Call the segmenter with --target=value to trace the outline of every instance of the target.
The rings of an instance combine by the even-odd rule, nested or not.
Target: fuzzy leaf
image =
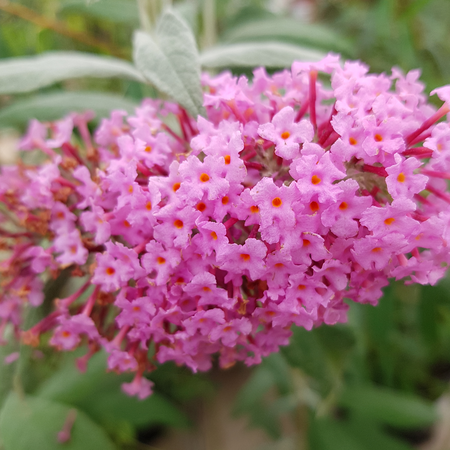
[[[134,60],[137,67],[150,82],[158,89],[182,105],[195,117],[203,112],[203,98],[200,80],[200,66],[198,53],[194,37],[190,28],[174,11],[167,11],[162,16],[156,28],[156,33],[154,37],[142,31],[137,31],[134,36]]]
[[[41,94],[28,98],[19,100],[8,106],[0,110],[0,126],[25,125],[31,118],[35,118],[41,121],[50,121],[58,119],[72,111],[80,112],[91,110],[96,114],[96,118],[108,117],[112,109],[123,109],[132,113],[137,105],[131,100],[118,95],[99,92],[53,92],[55,93]]]
[[[224,38],[225,42],[234,43],[248,41],[254,41],[272,39],[282,40],[300,44],[326,51],[332,51],[343,52],[348,54],[352,54],[352,47],[342,36],[328,26],[317,24],[302,23],[298,19],[290,18],[275,17],[273,18],[248,21],[242,24],[232,28],[225,33]]]
[[[200,55],[200,61],[203,66],[209,68],[232,67],[254,67],[258,66],[275,67],[289,67],[294,60],[305,61],[318,61],[327,55],[323,52],[291,44],[278,42],[262,42],[252,43],[244,43],[225,45],[213,47],[207,50]]]
[[[127,61],[116,58],[101,56],[78,52],[49,52],[38,56],[6,59],[0,62],[0,94],[10,94],[28,92],[44,87],[63,80],[84,77],[108,78],[117,77],[139,81],[143,81],[142,75]]]

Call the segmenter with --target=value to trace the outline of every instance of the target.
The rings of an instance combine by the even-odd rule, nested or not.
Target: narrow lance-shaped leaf
[[[50,121],[58,119],[72,111],[80,112],[91,110],[96,114],[96,118],[108,117],[112,109],[121,109],[132,113],[137,105],[131,100],[118,95],[99,92],[91,92],[80,91],[76,92],[55,92],[33,96],[29,98],[19,100],[8,106],[0,110],[0,126],[8,126],[25,125],[32,117],[41,121]]]
[[[314,49],[329,51],[343,52],[350,55],[353,53],[351,44],[336,29],[316,23],[302,23],[298,19],[291,17],[276,17],[267,19],[257,19],[253,21],[247,21],[226,31],[222,39],[229,44],[243,42],[249,42],[269,40],[286,41]]]
[[[182,105],[195,117],[199,114],[203,114],[203,98],[200,80],[200,65],[198,53],[194,37],[188,25],[175,13],[169,10],[162,15],[157,26],[155,37],[141,31],[136,32],[134,38],[134,60],[137,67],[155,87]]]
[[[144,82],[142,75],[129,62],[117,58],[107,57],[78,52],[50,52],[39,56],[6,59],[0,62],[0,94],[10,94],[28,92],[68,79],[83,77],[89,77],[104,78],[117,77]]]
[[[209,68],[232,67],[254,67],[258,66],[275,67],[286,67],[291,65],[293,61],[297,60],[304,61],[317,61],[321,59],[326,55],[324,52],[286,43],[276,42],[266,42],[254,43],[252,42],[218,46],[210,48],[200,55],[200,61],[202,66]]]

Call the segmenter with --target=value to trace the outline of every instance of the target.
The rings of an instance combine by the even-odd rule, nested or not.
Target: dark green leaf
[[[142,76],[133,65],[126,61],[121,59],[78,52],[49,52],[38,56],[6,59],[0,61],[0,94],[8,94],[28,92],[41,88],[63,80],[84,77],[107,78],[116,77],[140,81],[144,81]]]
[[[149,81],[158,89],[182,105],[195,117],[203,112],[203,98],[200,81],[200,64],[195,39],[190,28],[178,15],[171,11],[167,11],[163,14],[158,23],[155,37],[141,31],[137,31],[134,36],[133,52],[135,64],[145,77]]]
[[[110,424],[114,427],[117,423],[124,422],[128,422],[137,428],[145,428],[151,425],[164,425],[172,427],[186,427],[189,423],[185,415],[169,400],[160,394],[154,393],[146,399],[142,400],[126,395],[120,388],[120,384],[116,383],[106,391],[93,392],[89,399],[85,398],[80,407],[86,411],[92,418],[106,425]]]
[[[0,439],[5,450],[104,450],[112,450],[116,448],[103,429],[98,426],[82,412],[66,405],[45,399],[29,396],[21,398],[15,393],[11,393],[5,403],[0,415]],[[58,434],[62,429],[69,414],[75,415],[75,421],[71,430],[69,442],[59,443],[57,439]]]
[[[118,375],[106,372],[106,354],[98,353],[90,361],[86,372],[82,373],[77,370],[73,358],[68,358],[59,370],[36,391],[39,396],[73,405],[83,410],[95,420],[109,426],[125,421],[138,428],[152,424],[160,424],[179,427],[186,426],[188,422],[182,412],[169,400],[157,393],[152,394],[149,398],[141,401],[124,393],[121,389],[121,382],[130,381],[131,374]]]
[[[342,427],[340,423],[327,418],[315,419],[311,425],[309,434],[310,448],[312,450],[367,450],[365,446],[360,443],[354,436]]]
[[[290,345],[281,349],[282,354],[284,355],[291,366],[298,367],[310,377],[313,385],[323,394],[326,394],[330,389],[333,383],[333,369],[328,359],[322,344],[318,337],[316,330],[308,331],[303,328],[298,327],[294,327]]]
[[[355,438],[362,443],[365,450],[413,450],[413,448],[409,445],[392,436],[377,424],[369,420],[361,420],[361,418],[355,417],[341,425],[343,427]]]
[[[268,367],[260,366],[255,370],[250,378],[246,383],[237,396],[234,409],[236,413],[248,412],[250,409],[254,409],[254,406],[260,404],[269,389],[275,385],[275,380],[272,372]]]
[[[262,365],[270,370],[273,376],[273,378],[280,393],[280,394],[285,395],[291,391],[292,387],[292,381],[290,373],[290,368],[287,362],[285,357],[280,353],[273,353],[273,354],[264,359]]]
[[[340,404],[345,407],[349,408],[354,414],[373,419],[375,421],[396,427],[404,428],[421,427],[431,425],[436,419],[436,412],[433,405],[416,396],[406,394],[402,392],[384,388],[366,385],[368,386],[361,386],[347,387],[344,391],[340,399]]]
[[[99,92],[93,92],[81,91],[79,92],[57,92],[38,95],[28,98],[19,100],[8,106],[0,110],[0,127],[20,125],[26,124],[30,119],[35,118],[42,121],[48,121],[55,120],[62,117],[72,111],[82,112],[88,110],[95,112],[97,118],[108,117],[113,109],[123,109],[133,114],[137,103],[118,95]]]

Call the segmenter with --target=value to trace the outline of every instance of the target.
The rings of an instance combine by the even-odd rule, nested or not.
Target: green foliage
[[[158,23],[154,37],[142,31],[136,31],[134,38],[134,59],[136,66],[150,82],[154,84],[159,90],[168,95],[183,106],[195,117],[200,114],[204,114],[202,105],[203,101],[200,79],[200,63],[194,37],[190,29],[178,15],[171,11],[167,11],[163,14]]]
[[[210,68],[239,67],[256,67],[264,65],[267,67],[289,67],[294,60],[307,61],[318,61],[324,57],[325,53],[291,44],[271,41],[269,42],[247,43],[241,43],[216,46],[204,51],[200,56],[200,61],[203,67]]]
[[[96,114],[96,118],[109,117],[110,113],[112,109],[121,109],[132,113],[137,105],[137,103],[116,94],[90,91],[64,92],[57,91],[45,94],[41,94],[19,100],[10,105],[0,110],[0,126],[18,126],[26,124],[32,117],[41,121],[50,121],[58,119],[73,111],[80,112],[91,110]]]
[[[412,447],[387,433],[370,421],[364,421],[359,419],[351,420],[339,420],[327,418],[324,418],[313,421],[309,436],[310,450],[377,450],[381,449],[386,450],[412,450]]]
[[[102,0],[95,2],[89,3],[84,0],[63,0],[61,3],[60,10],[61,14],[66,15],[73,13],[81,14],[85,16],[108,21],[119,24],[128,24],[137,27],[139,23],[139,16],[137,4],[134,0]]]
[[[355,386],[347,386],[341,395],[339,401],[340,405],[349,409],[355,415],[359,417],[365,417],[377,422],[396,427],[402,428],[425,427],[431,425],[437,418],[433,405],[413,395],[403,393],[390,389],[367,385],[359,385]]]
[[[406,70],[421,67],[428,91],[450,80],[450,11],[446,0],[351,0],[314,2],[314,22],[294,18],[292,12],[274,13],[264,0],[215,1],[216,17],[212,19],[202,12],[203,1],[174,1],[173,10],[164,13],[150,34],[136,31],[133,50],[130,37],[140,21],[135,0],[71,0],[22,2],[39,16],[63,25],[68,30],[88,37],[82,42],[51,27],[43,28],[1,12],[0,27],[0,95],[0,127],[23,127],[29,119],[54,120],[71,111],[93,110],[99,118],[107,116],[112,108],[131,111],[144,95],[155,94],[155,89],[181,103],[192,115],[202,114],[200,78],[200,66],[211,69],[228,68],[251,75],[251,67],[262,65],[275,68],[289,66],[294,59],[317,60],[330,50],[368,63],[373,71],[389,71],[394,65]],[[449,280],[445,280],[437,286],[414,288],[393,282],[376,308],[368,305],[351,304],[349,324],[311,330],[294,329],[290,345],[258,365],[236,399],[235,414],[248,416],[253,426],[262,427],[275,442],[271,448],[297,448],[297,442],[307,436],[310,450],[409,450],[413,447],[395,435],[397,430],[426,428],[437,418],[433,402],[446,390],[450,355]],[[185,404],[215,392],[206,376],[194,376],[186,369],[167,363],[151,374],[159,390],[147,400],[139,401],[123,394],[119,385],[131,378],[104,372],[105,355],[94,355],[85,374],[77,372],[72,354],[62,361],[46,357],[37,361],[31,348],[11,345],[0,348],[0,361],[13,351],[20,351],[20,359],[10,365],[0,365],[0,404],[6,400],[0,415],[0,438],[6,450],[68,448],[114,448],[123,444],[134,449],[136,432],[157,426],[184,427],[191,423],[183,412]],[[55,434],[61,430],[70,410],[78,412],[70,442],[58,445]],[[204,40],[205,20],[214,20],[212,39]],[[13,386],[24,388],[25,396],[10,392]],[[286,421],[296,433],[286,436],[284,430]],[[40,311],[36,310],[29,323],[39,321]],[[125,60],[134,52],[134,64]],[[198,55],[196,40],[202,50]]]
[[[228,43],[255,41],[270,41],[274,40],[288,42],[302,46],[307,46],[311,49],[320,49],[326,52],[333,51],[341,53],[345,55],[352,55],[352,47],[349,41],[334,29],[318,24],[303,23],[293,18],[278,16],[266,19],[247,21],[226,31],[223,36],[223,40]]]
[[[97,422],[102,424],[112,432],[119,423],[128,422],[132,427],[137,429],[154,425],[166,425],[176,427],[185,426],[189,423],[186,418],[172,402],[159,393],[155,393],[147,399],[141,401],[133,397],[128,396],[122,392],[120,387],[121,383],[131,381],[131,375],[118,375],[114,373],[105,373],[106,357],[105,353],[98,353],[90,361],[86,372],[82,373],[77,370],[74,364],[73,358],[66,358],[66,363],[40,386],[36,393],[40,397],[65,403],[81,409]]]
[[[64,404],[42,398],[29,396],[20,396],[13,391],[8,397],[0,414],[0,439],[5,450],[58,450],[62,449],[73,450],[112,450],[117,449],[103,429],[93,422],[87,415]],[[63,428],[70,414],[74,415],[75,419],[68,442],[59,443],[57,439],[58,434]]]
[[[143,81],[142,75],[130,64],[119,59],[88,54],[64,52],[50,52],[43,55],[34,57],[16,58],[0,62],[0,94],[11,94],[29,92],[63,80],[81,77],[96,77],[100,78],[119,77],[139,81]]]

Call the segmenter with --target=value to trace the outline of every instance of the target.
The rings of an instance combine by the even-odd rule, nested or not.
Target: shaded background
[[[260,366],[251,369],[238,365],[228,370],[195,375],[172,364],[166,364],[150,375],[156,386],[156,393],[142,403],[121,393],[120,383],[128,377],[104,373],[102,355],[91,361],[87,374],[79,374],[74,367],[74,355],[54,355],[45,347],[29,351],[26,367],[22,368],[23,384],[27,392],[50,401],[58,401],[87,416],[103,429],[118,449],[279,450],[303,449],[322,450],[405,450],[415,448],[434,450],[450,450],[450,321],[449,282],[446,278],[437,287],[413,286],[391,283],[377,308],[352,303],[349,324],[312,330],[294,329],[290,346],[266,359]],[[427,92],[438,86],[450,83],[450,9],[447,0],[338,0],[292,1],[185,0],[172,2],[195,32],[200,50],[206,51],[220,44],[273,41],[290,43],[306,51],[341,53],[345,58],[363,60],[375,72],[389,72],[394,65],[405,71],[420,67]],[[147,10],[150,25],[164,1],[100,0],[89,3],[85,0],[0,0],[0,58],[22,57],[57,50],[73,50],[108,55],[131,60],[131,38],[134,28],[147,25],[139,8]],[[14,161],[14,148],[29,119],[53,120],[72,110],[94,109],[99,119],[114,108],[130,109],[144,97],[158,95],[153,88],[136,82],[113,79],[70,79],[31,93],[0,96],[0,162]],[[11,365],[0,368],[0,401],[6,399],[8,382],[13,376]],[[251,68],[237,65],[229,68],[235,73],[251,76]],[[38,425],[42,430],[51,425],[42,419]],[[10,353],[11,348],[1,348],[1,358]],[[44,449],[65,448],[55,442]],[[22,450],[19,442],[12,450]]]

